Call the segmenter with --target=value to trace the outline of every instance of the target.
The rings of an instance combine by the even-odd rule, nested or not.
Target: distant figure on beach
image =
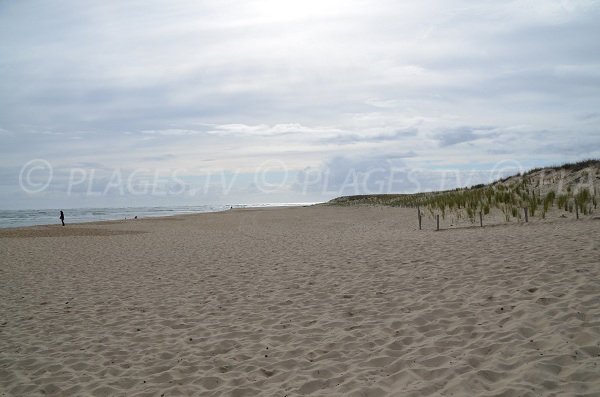
[[[60,211],[60,215],[59,219],[61,220],[62,226],[65,226],[64,219],[64,214],[62,210]]]

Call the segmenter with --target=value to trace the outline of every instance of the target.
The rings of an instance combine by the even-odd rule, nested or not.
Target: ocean
[[[275,207],[284,206],[294,206],[311,205],[317,203],[264,203],[260,204],[207,205],[194,206],[152,207],[95,208],[87,208],[63,209],[66,224],[73,223],[81,223],[108,220],[130,219],[136,216],[140,218],[176,215],[225,211],[231,208]],[[18,227],[39,225],[60,224],[59,215],[61,209],[17,210],[0,210],[0,228]]]

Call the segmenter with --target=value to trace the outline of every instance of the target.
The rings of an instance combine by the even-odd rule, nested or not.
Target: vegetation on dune
[[[528,171],[523,175],[530,175],[540,171],[559,171],[563,170],[565,171],[576,172],[592,167],[596,167],[600,164],[600,160],[594,159],[589,159],[581,161],[572,163],[565,163],[561,165],[552,166],[541,168],[535,168]]]
[[[465,218],[474,223],[480,212],[485,216],[493,209],[501,211],[506,221],[522,217],[522,208],[528,208],[528,216],[545,218],[552,207],[562,210],[587,215],[597,208],[597,196],[596,181],[600,179],[600,160],[587,160],[582,162],[566,164],[562,166],[533,170],[521,175],[517,175],[499,180],[490,184],[446,191],[411,194],[360,195],[340,197],[329,202],[334,205],[380,205],[406,207],[418,207],[431,216],[438,215],[443,219],[450,213],[458,219]],[[575,175],[574,179],[564,179],[565,174]],[[557,171],[562,172],[558,176]]]

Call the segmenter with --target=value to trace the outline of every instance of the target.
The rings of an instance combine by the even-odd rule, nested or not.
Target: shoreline
[[[390,211],[401,211],[405,213],[408,227],[413,227],[415,233],[439,232],[447,232],[465,230],[481,230],[500,227],[530,227],[540,225],[548,225],[575,222],[588,222],[600,220],[600,216],[594,214],[576,219],[572,216],[568,217],[555,216],[545,219],[530,217],[529,222],[522,220],[511,220],[507,222],[501,219],[500,214],[496,213],[486,217],[486,221],[481,228],[478,222],[471,222],[465,219],[458,222],[451,223],[450,216],[441,221],[440,229],[436,231],[435,218],[429,214],[423,216],[422,230],[418,230],[416,216],[414,220],[408,215],[416,210],[415,208],[395,207],[373,204],[340,205],[325,203],[306,204],[273,206],[248,206],[222,210],[191,213],[181,213],[170,215],[164,215],[148,216],[137,218],[96,220],[84,222],[66,223],[64,228],[60,223],[10,227],[0,228],[0,238],[8,238],[11,233],[26,234],[27,230],[60,231],[67,231],[70,225],[76,229],[87,229],[91,230],[90,226],[128,226],[141,225],[154,221],[179,221],[192,220],[196,217],[210,215],[243,212],[247,213],[255,211],[259,212],[316,207],[329,208],[353,211],[364,209],[376,209]],[[64,236],[73,236],[65,232]],[[57,237],[63,233],[57,233]]]
[[[91,208],[83,208],[65,209],[66,214],[65,221],[65,225],[73,225],[92,224],[102,222],[110,222],[134,220],[135,213],[131,214],[134,216],[126,218],[120,217],[102,219],[88,220],[82,221],[78,219],[75,222],[69,223],[69,215],[68,211],[115,210],[125,209],[126,210],[148,208],[157,208],[166,209],[171,207],[121,207]],[[230,210],[231,205],[223,205],[224,208],[204,211],[183,211],[171,214],[157,213],[157,215],[147,214],[138,216],[137,220],[153,218],[173,217],[183,215],[195,215],[199,214],[224,212]],[[256,204],[235,204],[232,209],[259,208],[276,208],[301,206],[323,204],[321,203],[265,203],[263,204],[260,203]],[[57,225],[62,227],[57,215],[57,222],[29,225],[7,226],[0,226],[0,231],[22,228],[37,227],[48,227]],[[3,210],[8,212],[13,211],[32,211],[30,212],[40,211],[44,212],[49,211],[54,211],[58,214],[60,210],[56,209],[43,209],[41,210]],[[218,206],[207,205],[207,207],[220,207]]]

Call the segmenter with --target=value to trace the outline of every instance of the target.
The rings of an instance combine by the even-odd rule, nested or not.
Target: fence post
[[[528,207],[524,207],[524,212],[525,220],[526,224],[528,221]]]
[[[576,215],[576,219],[579,219],[579,216],[578,205],[579,204],[575,203],[575,209]]]
[[[479,213],[480,223],[480,227],[483,227],[482,214],[481,210]]]
[[[418,211],[418,220],[419,230],[423,229],[422,228],[422,220],[421,216],[420,207],[417,207]]]
[[[436,215],[436,230],[439,231],[439,215],[440,214]]]

